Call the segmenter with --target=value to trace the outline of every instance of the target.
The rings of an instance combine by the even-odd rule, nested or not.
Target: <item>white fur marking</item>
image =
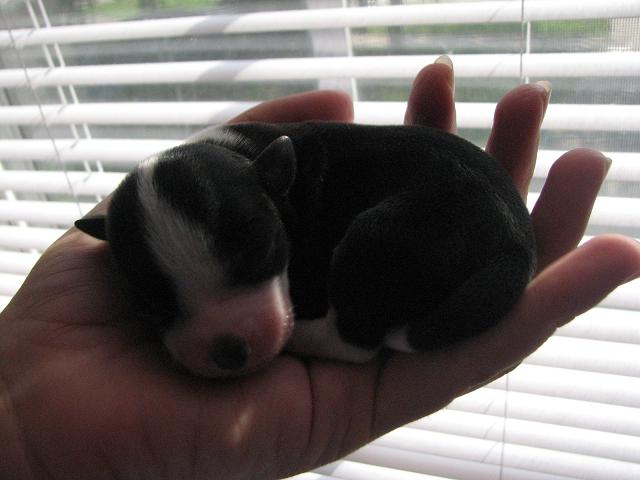
[[[307,356],[312,356],[356,363],[362,363],[371,360],[377,354],[378,349],[370,350],[358,347],[343,341],[336,327],[335,311],[331,308],[326,317],[312,320],[300,320],[295,322],[292,338],[284,349],[290,352]]]
[[[405,326],[401,328],[387,334],[383,342],[383,344],[388,348],[400,352],[410,353],[414,353],[416,350],[412,347],[409,344],[407,336],[409,327]]]
[[[138,181],[138,191],[140,200],[145,213],[148,243],[161,269],[176,282],[178,293],[185,302],[187,307],[194,309],[208,294],[220,286],[222,278],[222,268],[216,261],[210,250],[209,240],[203,231],[174,209],[158,195],[153,183],[153,173],[157,159],[153,159],[140,167]]]
[[[211,142],[215,144],[229,149],[235,151],[250,153],[254,155],[258,153],[254,144],[245,136],[226,127],[217,126],[213,126],[196,133],[187,139],[184,143],[195,143],[205,141]]]

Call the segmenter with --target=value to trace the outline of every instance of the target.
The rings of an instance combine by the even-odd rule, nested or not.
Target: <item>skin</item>
[[[640,275],[640,245],[621,236],[601,236],[576,249],[607,168],[607,160],[597,152],[580,148],[564,155],[555,163],[533,213],[541,269],[515,307],[496,328],[455,348],[426,354],[392,354],[360,366],[281,355],[267,368],[250,376],[227,381],[208,381],[187,376],[167,366],[165,355],[154,345],[139,339],[123,327],[133,313],[112,288],[114,277],[106,245],[72,229],[46,251],[0,319],[0,444],[4,445],[0,463],[0,478],[25,479],[145,478],[164,479],[245,479],[285,477],[330,462],[399,426],[440,409],[456,398],[513,369],[561,326],[592,307],[617,286]],[[541,122],[549,99],[543,87],[526,84],[507,93],[498,106],[488,150],[504,164],[524,197],[531,178]],[[453,74],[443,63],[428,66],[417,76],[408,104],[406,121],[454,131]],[[353,113],[351,101],[341,93],[321,91],[266,102],[233,121],[297,121],[311,119],[351,121]]]

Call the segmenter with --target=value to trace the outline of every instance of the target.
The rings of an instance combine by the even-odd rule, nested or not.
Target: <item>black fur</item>
[[[285,218],[292,248],[288,272],[297,319],[310,319],[325,316],[329,303],[338,311],[337,327],[344,340],[361,347],[376,348],[390,330],[408,324],[408,342],[414,349],[425,350],[445,346],[478,333],[496,323],[513,305],[531,278],[535,265],[535,245],[529,214],[506,171],[496,160],[477,147],[459,137],[426,127],[412,126],[385,127],[322,123],[307,123],[277,126],[249,124],[230,127],[254,141],[259,148],[279,135],[288,135],[295,144],[298,175],[289,195],[289,210]]]
[[[235,152],[207,141],[182,145],[162,154],[153,174],[158,193],[187,217],[198,223],[212,239],[212,253],[224,261],[226,282],[233,288],[256,284],[288,268],[289,284],[297,321],[325,316],[330,304],[337,311],[337,327],[343,339],[358,347],[377,348],[389,331],[407,325],[409,345],[420,351],[445,346],[481,332],[500,320],[520,296],[535,268],[535,245],[529,214],[503,167],[485,152],[456,136],[416,125],[383,127],[326,123],[242,124],[226,128],[250,140]],[[162,319],[161,328],[184,316],[171,279],[161,272],[145,245],[145,228],[135,185],[136,169],[115,192],[107,220],[107,235],[117,262],[152,315]],[[296,161],[293,165],[279,164],[291,180],[280,183],[257,167],[249,168],[256,155],[285,134],[293,143]],[[287,145],[279,145],[286,156]]]

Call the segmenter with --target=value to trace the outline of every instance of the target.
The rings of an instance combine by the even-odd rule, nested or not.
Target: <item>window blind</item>
[[[517,83],[546,79],[555,86],[545,121],[529,204],[533,205],[551,164],[563,151],[581,145],[603,150],[614,162],[594,209],[587,236],[613,231],[640,238],[640,4],[637,0],[371,1],[322,0],[266,2],[188,2],[193,10],[138,7],[136,2],[44,2],[40,0],[13,0],[1,2],[0,63],[0,299],[4,305],[18,288],[41,252],[81,215],[112,190],[134,164],[149,155],[172,146],[202,127],[222,122],[265,99],[316,88],[341,88],[353,95],[358,123],[401,123],[411,82],[418,70],[444,52],[452,56],[457,80],[457,114],[461,135],[481,145],[486,141],[497,99]],[[637,280],[614,291],[601,305],[567,325],[511,374],[454,401],[445,409],[391,433],[341,460],[295,478],[300,479],[640,479],[640,284]]]

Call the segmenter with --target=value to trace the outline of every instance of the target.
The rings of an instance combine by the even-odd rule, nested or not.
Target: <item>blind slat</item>
[[[636,345],[632,344],[557,336],[554,336],[524,361],[528,364],[556,367],[593,372],[608,373],[633,377],[640,377],[640,364],[629,359],[640,358],[640,344]],[[635,330],[640,331],[640,324]]]
[[[598,480],[606,478],[637,480],[640,476],[640,465],[633,463],[543,448],[538,448],[508,443],[508,437],[505,443],[490,440],[405,428],[401,428],[376,440],[374,444],[394,449],[399,452],[413,451],[429,455],[439,456],[498,466],[502,465],[524,469],[529,471],[557,475],[575,475],[580,478]],[[502,450],[504,444],[504,456]]]
[[[8,273],[26,275],[31,269],[39,257],[39,255],[35,253],[14,252],[4,251],[0,250],[0,271]]]
[[[634,105],[585,105],[551,104],[548,108],[541,129],[560,130],[589,131],[640,131],[640,110]],[[364,123],[379,124],[402,124],[407,103],[401,102],[357,102],[354,107],[356,120]],[[486,103],[459,103],[455,105],[460,117],[459,128],[488,128],[492,125],[495,105]]]
[[[640,408],[640,378],[560,368],[532,365],[524,363],[509,375],[508,386],[511,391],[574,399],[636,408]],[[505,389],[507,380],[503,377],[489,384],[491,388]]]
[[[495,23],[529,21],[628,17],[640,15],[640,7],[635,0],[613,0],[603,3],[599,0],[582,0],[578,9],[575,2],[559,0],[552,3],[528,2],[523,12],[519,2],[507,2],[493,1],[470,3],[448,3],[424,5],[383,6],[372,8],[334,8],[263,12],[229,15],[196,16],[167,19],[119,22],[34,29],[17,29],[12,32],[16,48],[51,43],[74,43],[140,39],[145,38],[165,38],[202,35],[307,30],[354,27],[435,24]],[[9,33],[3,30],[0,34],[0,48],[6,48],[12,45]]]
[[[94,103],[62,105],[47,105],[42,107],[43,118],[39,106],[0,107],[0,124],[17,125],[95,124],[106,125],[207,125],[225,122],[256,104],[256,102],[152,102],[116,103]],[[549,108],[543,124],[543,130],[600,130],[605,131],[620,130],[619,121],[624,123],[622,130],[640,131],[640,111],[633,105],[552,104]],[[354,106],[356,121],[361,123],[390,124],[402,123],[406,104],[402,102],[356,102]],[[491,128],[495,103],[457,102],[458,128]]]
[[[345,460],[341,460],[325,466],[316,469],[316,472],[333,475],[342,480],[387,480],[391,479],[396,480],[448,480],[443,477],[437,477],[435,476],[387,468],[376,465],[372,465]],[[294,480],[302,480],[296,476]]]
[[[152,140],[134,139],[86,139],[78,140],[57,138],[55,142],[55,149],[51,140],[35,139],[14,140],[6,139],[0,140],[0,155],[4,161],[69,162],[98,161],[124,165],[131,167],[141,160],[156,153],[170,148],[179,144],[182,140],[166,140],[156,139]]]
[[[32,223],[69,225],[81,216],[89,211],[94,205],[93,203],[82,202],[78,204],[74,202],[42,201],[25,201],[21,200],[17,201],[0,200],[0,221],[14,222],[23,220]]]
[[[418,55],[413,56],[381,56],[332,57],[238,60],[220,60],[78,66],[71,66],[55,68],[28,68],[29,84],[34,88],[68,85],[78,86],[201,83],[311,80],[343,78],[367,78],[382,79],[399,78],[412,79],[424,65],[432,63],[438,55]],[[534,77],[637,76],[640,72],[640,52],[608,52],[602,53],[485,54],[452,55],[457,78],[521,78],[521,75]],[[28,86],[24,69],[0,69],[0,87],[11,88]]]
[[[620,286],[602,301],[601,305],[605,307],[630,310],[635,311],[640,311],[640,280],[637,279],[629,283]]]
[[[74,194],[91,195],[106,195],[112,192],[122,180],[126,174],[113,172],[80,172],[72,171],[68,172],[58,171],[11,171],[4,170],[0,176],[0,189],[19,191],[24,192],[69,194],[69,184],[71,184]]]
[[[594,308],[578,317],[558,330],[556,335],[561,336],[567,336],[612,342],[640,344],[640,325],[637,312],[629,310],[616,310],[605,308]]]
[[[640,416],[637,408],[624,406],[613,405],[585,400],[566,398],[560,398],[547,395],[514,391],[487,387],[479,389],[454,400],[447,408],[460,411],[484,414],[500,417],[507,413],[509,419],[518,419],[611,433],[635,436],[640,436]]]
[[[24,281],[25,277],[24,275],[13,274],[9,273],[0,273],[0,296],[11,296],[15,294]]]
[[[35,249],[43,251],[52,243],[64,233],[65,229],[57,229],[33,227],[28,227],[4,225],[0,225],[0,247],[6,247],[21,250]]]
[[[12,297],[10,296],[1,296],[0,294],[0,311],[2,311],[7,305],[11,300]]]
[[[418,421],[408,427],[417,429],[416,436],[422,429],[452,435],[465,436],[497,442],[501,442],[504,438],[508,443],[538,448],[549,449],[634,463],[640,463],[640,439],[634,436],[603,432],[510,418],[505,419],[503,415],[495,416],[444,409]]]
[[[550,474],[534,470],[514,468],[510,465],[501,466],[484,462],[474,462],[462,457],[458,458],[441,456],[420,452],[390,448],[374,443],[363,448],[348,456],[347,459],[357,462],[379,465],[400,470],[407,470],[415,472],[439,475],[449,478],[468,478],[476,480],[495,480],[502,471],[504,477],[513,480],[575,480],[575,477],[562,476],[557,474]],[[544,458],[538,459],[544,466],[545,462]],[[513,460],[514,456],[508,455]]]

